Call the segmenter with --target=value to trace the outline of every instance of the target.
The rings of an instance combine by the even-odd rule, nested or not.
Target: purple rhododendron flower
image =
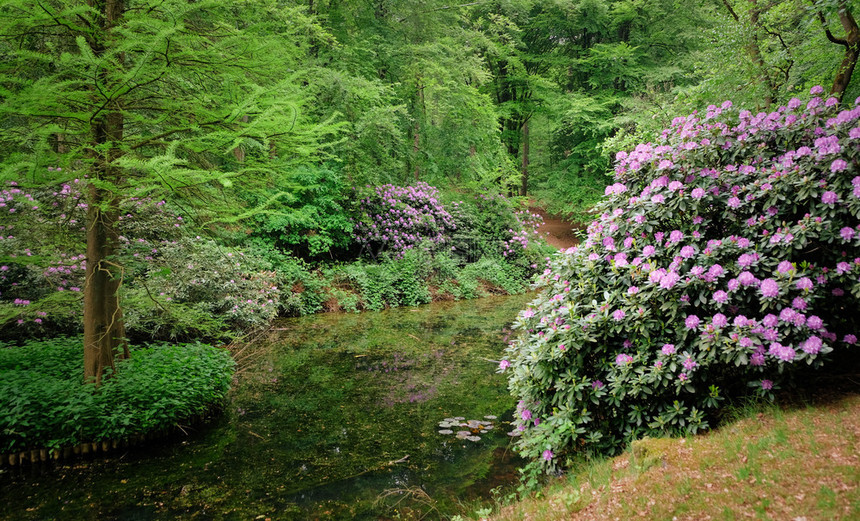
[[[617,321],[621,321],[626,315],[626,313],[621,309],[616,309],[612,314],[613,319]]]
[[[825,191],[821,197],[821,201],[825,204],[834,204],[838,202],[839,198],[838,194],[832,191]]]
[[[852,334],[848,334],[844,336],[843,341],[844,342],[852,345],[857,343],[857,336],[856,336]]]
[[[714,292],[713,297],[714,301],[715,301],[722,304],[728,301],[728,295],[725,291],[721,290],[717,290],[719,291]]]
[[[809,290],[813,288],[813,283],[811,279],[807,277],[802,277],[796,281],[796,288],[802,290]]]
[[[823,322],[821,318],[815,315],[812,315],[807,318],[806,323],[807,327],[813,330],[820,330],[823,326]]]
[[[643,249],[642,255],[647,258],[651,256],[655,253],[656,249],[653,245],[646,245]]]
[[[724,327],[728,324],[728,320],[726,316],[722,313],[718,313],[713,316],[711,323],[716,328],[720,328]]]
[[[629,354],[622,353],[618,355],[617,356],[615,362],[617,366],[623,366],[632,363],[633,359]]]
[[[738,279],[739,283],[744,286],[748,286],[756,284],[758,280],[752,273],[748,271],[744,271],[739,274]]]
[[[831,164],[830,168],[831,172],[839,172],[845,170],[847,167],[847,162],[842,159],[835,159]]]
[[[549,449],[547,449],[543,451],[542,456],[544,460],[548,461],[552,460],[554,456],[553,452]]]
[[[682,365],[686,369],[684,370],[690,371],[699,365],[695,362],[692,358],[688,357],[683,361]]]
[[[803,342],[800,347],[806,353],[814,355],[820,352],[823,342],[821,338],[817,336],[813,335]]]
[[[761,281],[760,290],[763,297],[770,298],[777,297],[780,291],[778,283],[774,280],[769,278]]]
[[[526,409],[525,409],[521,411],[521,416],[522,420],[527,421],[531,419],[532,418],[532,414],[530,410]]]
[[[689,329],[694,330],[698,328],[700,321],[699,317],[695,315],[688,315],[685,320],[685,326]]]
[[[855,234],[855,230],[853,228],[847,227],[843,227],[840,231],[840,235],[844,241],[851,241]]]
[[[511,366],[510,362],[508,360],[504,359],[499,362],[499,370],[504,371]]]
[[[662,346],[661,351],[664,355],[669,355],[674,354],[676,350],[674,344],[671,344],[667,343]]]
[[[783,274],[788,274],[794,271],[794,267],[792,263],[788,261],[781,261],[777,268],[778,273]]]
[[[697,187],[692,190],[690,196],[694,199],[700,199],[704,197],[705,193],[704,189]]]
[[[592,384],[593,389],[600,389],[604,387],[604,383],[603,382],[599,380],[595,380]]]
[[[669,271],[661,278],[660,283],[660,287],[666,289],[671,289],[680,279],[680,275],[673,271]]]
[[[761,388],[764,390],[771,390],[773,387],[773,383],[772,381],[767,379],[763,379],[762,381],[761,379]]]

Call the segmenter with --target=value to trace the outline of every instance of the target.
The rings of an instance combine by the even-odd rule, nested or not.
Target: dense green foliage
[[[108,379],[99,387],[84,384],[80,376],[80,338],[62,337],[51,340],[27,343],[16,347],[0,344],[0,423],[0,453],[36,448],[58,448],[86,442],[121,440],[163,429],[172,429],[179,422],[205,413],[224,400],[231,383],[234,363],[227,351],[200,344],[157,345],[133,350],[133,358],[119,362],[115,377]]]
[[[807,104],[796,98],[768,114],[734,109],[730,101],[675,121],[655,145],[645,144],[618,155],[616,179],[599,208],[601,216],[590,225],[588,238],[578,247],[558,255],[540,279],[544,292],[518,316],[518,338],[509,348],[510,386],[518,397],[519,451],[550,469],[567,465],[578,455],[617,452],[629,441],[644,436],[694,432],[708,427],[721,400],[751,394],[769,397],[784,379],[805,368],[820,368],[833,353],[856,349],[860,292],[860,146],[860,106],[840,111],[835,99],[812,98]]]

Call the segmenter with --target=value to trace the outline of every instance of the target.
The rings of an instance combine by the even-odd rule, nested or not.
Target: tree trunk
[[[91,182],[89,186],[87,216],[86,281],[84,291],[84,381],[100,384],[107,368],[115,368],[115,357],[128,357],[123,318],[118,293],[122,278],[122,271],[113,258],[119,247],[118,233],[115,228],[119,215],[119,196],[107,187]],[[100,180],[114,186],[121,185],[122,175],[113,163],[121,155],[117,144],[123,139],[124,121],[121,109],[115,100],[108,104],[107,111],[92,122],[92,163],[89,174],[93,181]],[[111,29],[122,16],[124,8],[122,0],[91,0],[90,5],[98,9],[103,15],[99,34],[91,43],[94,53],[101,55],[106,52],[105,41]]]
[[[836,76],[831,90],[831,94],[841,100],[842,96],[848,87],[860,54],[860,29],[851,12],[849,11],[846,0],[840,0],[838,11],[840,21],[846,33],[845,39],[845,55]]]
[[[751,5],[749,14],[752,34],[748,49],[752,60],[758,68],[759,72],[759,82],[765,87],[764,108],[769,109],[774,100],[774,88],[759,46],[758,34],[760,22],[759,19],[761,12],[756,0],[749,0]]]
[[[420,174],[419,162],[421,118],[425,115],[424,94],[424,87],[421,83],[420,78],[417,78],[416,86],[417,90],[416,97],[415,119],[413,127],[413,142],[414,180],[419,182]]]
[[[526,118],[522,126],[522,140],[523,144],[522,148],[521,179],[520,196],[527,196],[528,181],[529,175],[528,169],[529,163],[529,122],[530,118]]]

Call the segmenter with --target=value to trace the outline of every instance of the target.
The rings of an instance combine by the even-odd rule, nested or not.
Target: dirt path
[[[538,208],[529,208],[530,212],[538,214],[544,219],[544,224],[538,227],[538,232],[546,238],[548,244],[560,249],[565,249],[577,245],[579,241],[576,232],[584,228],[580,225],[569,221],[557,215],[548,214],[544,209]]]

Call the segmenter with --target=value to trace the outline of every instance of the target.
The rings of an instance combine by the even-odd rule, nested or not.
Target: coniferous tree
[[[320,29],[299,10],[268,0],[240,2],[165,0],[13,0],[0,6],[0,115],[4,128],[0,140],[0,163],[5,177],[33,185],[62,181],[48,176],[45,166],[59,164],[88,178],[86,239],[87,271],[84,304],[84,378],[99,382],[116,357],[127,355],[118,291],[124,270],[116,258],[118,206],[122,198],[169,190],[180,196],[204,195],[216,181],[223,187],[268,175],[275,157],[281,164],[311,162],[336,130],[328,121],[311,125],[302,114],[304,96],[296,67]]]

